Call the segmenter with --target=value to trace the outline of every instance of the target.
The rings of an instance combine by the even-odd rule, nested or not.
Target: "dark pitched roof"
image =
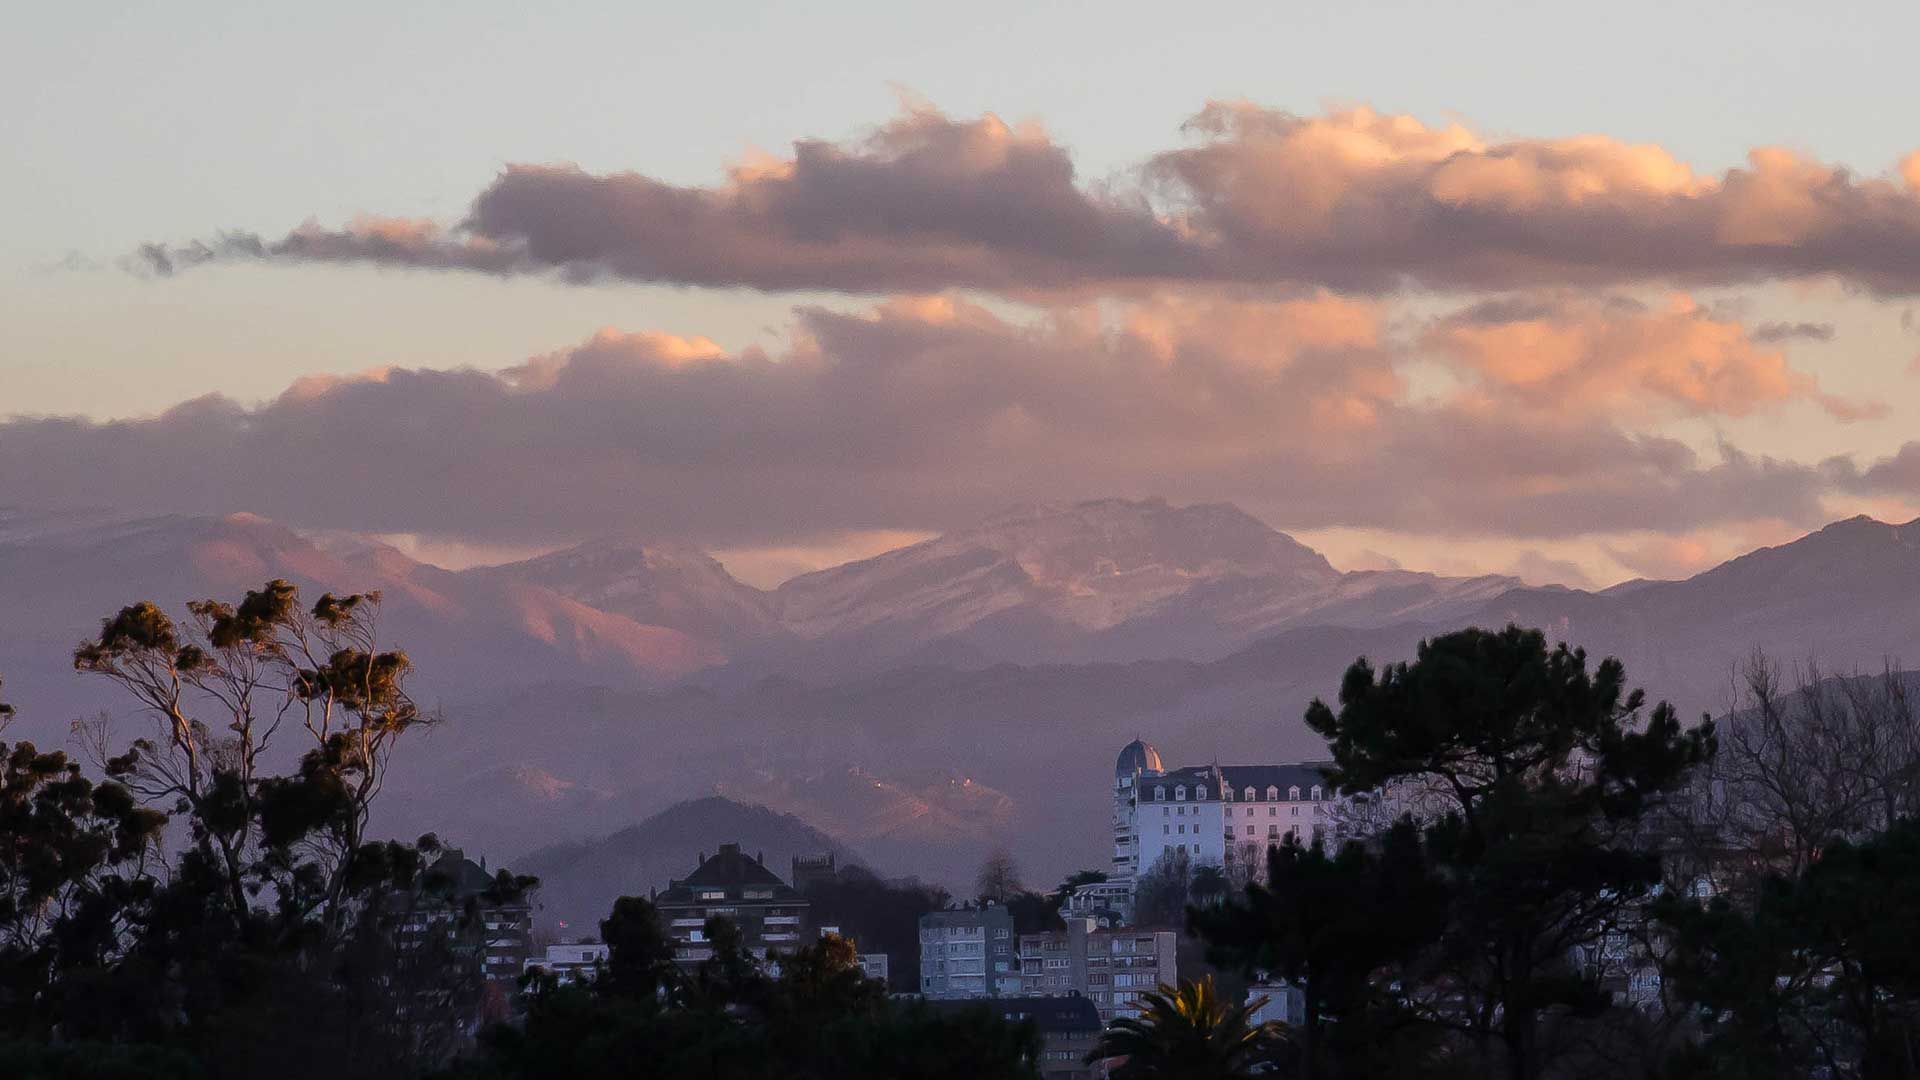
[[[1300,786],[1304,795],[1313,785],[1320,784],[1327,793],[1331,793],[1331,785],[1324,776],[1324,770],[1332,767],[1332,762],[1305,762],[1279,765],[1221,765],[1220,770],[1237,795],[1243,792],[1245,788],[1252,787],[1263,795],[1268,786],[1277,787],[1283,794],[1292,786]]]
[[[673,881],[657,898],[657,904],[693,903],[698,892],[724,890],[729,900],[741,899],[744,889],[768,889],[772,895],[768,898],[784,902],[801,900],[800,894],[758,860],[743,853],[737,843],[722,844],[714,855],[705,858],[695,870],[685,878]]]
[[[1269,786],[1278,788],[1283,799],[1292,786],[1301,787],[1303,799],[1313,785],[1320,784],[1325,795],[1332,794],[1332,786],[1324,777],[1323,770],[1331,767],[1331,761],[1271,765],[1217,765],[1184,767],[1141,781],[1139,798],[1143,801],[1172,801],[1176,785],[1187,785],[1192,802],[1192,789],[1201,784],[1209,785],[1208,801],[1217,800],[1222,779],[1232,788],[1234,800],[1241,799],[1246,788],[1253,787],[1262,800]],[[1165,798],[1156,798],[1155,791],[1165,791]]]

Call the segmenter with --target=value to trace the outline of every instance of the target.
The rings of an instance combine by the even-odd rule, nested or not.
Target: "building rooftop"
[[[737,843],[724,844],[710,857],[703,855],[700,865],[686,878],[675,880],[655,899],[658,905],[701,903],[700,893],[723,891],[727,900],[747,899],[805,903],[804,897],[756,858],[746,855]],[[745,896],[749,890],[767,895]]]
[[[1188,787],[1188,801],[1198,801],[1196,789],[1203,784],[1207,789],[1207,801],[1219,800],[1222,783],[1231,788],[1233,801],[1245,801],[1245,789],[1254,788],[1256,800],[1265,800],[1268,787],[1278,789],[1279,799],[1287,799],[1290,788],[1299,786],[1304,800],[1314,785],[1322,786],[1323,797],[1331,797],[1333,790],[1323,771],[1331,767],[1332,762],[1306,762],[1274,765],[1215,765],[1187,767],[1168,771],[1152,778],[1153,784],[1141,783],[1140,801],[1175,801],[1175,788],[1181,785]],[[1164,795],[1156,796],[1156,791],[1164,791]]]

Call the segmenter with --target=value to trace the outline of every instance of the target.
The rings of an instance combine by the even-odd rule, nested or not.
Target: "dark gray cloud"
[[[1755,150],[1743,167],[1699,175],[1661,149],[1594,136],[1490,141],[1460,126],[1438,127],[1361,108],[1307,118],[1241,104],[1212,104],[1188,124],[1192,144],[1154,156],[1127,182],[1095,186],[1078,178],[1069,152],[1037,128],[1011,128],[992,116],[969,122],[917,107],[858,142],[801,141],[790,157],[737,166],[719,186],[681,187],[637,173],[591,174],[570,166],[512,165],[481,193],[456,227],[371,216],[335,230],[310,224],[276,239],[236,233],[182,246],[146,245],[132,261],[159,275],[218,259],[333,261],[775,290],[924,291],[959,285],[1007,291],[1110,288],[1132,282],[1207,281],[1312,283],[1367,293],[1401,288],[1482,289],[1653,281],[1720,284],[1829,275],[1884,293],[1920,293],[1920,155],[1905,163],[1905,178],[1863,177],[1777,149]]]
[[[1833,324],[1808,322],[1765,322],[1757,325],[1748,333],[1752,341],[1760,343],[1776,343],[1796,340],[1829,341],[1834,338],[1836,330]]]

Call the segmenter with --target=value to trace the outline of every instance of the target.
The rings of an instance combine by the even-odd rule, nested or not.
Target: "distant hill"
[[[795,816],[717,796],[684,801],[600,839],[550,845],[509,862],[511,870],[541,878],[536,926],[568,937],[596,935],[598,924],[620,895],[645,895],[691,873],[703,854],[712,854],[721,843],[736,842],[784,879],[791,879],[791,861],[797,856],[832,854],[842,866],[863,861],[850,848]]]

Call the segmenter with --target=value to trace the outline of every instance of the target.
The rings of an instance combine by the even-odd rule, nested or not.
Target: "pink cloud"
[[[1649,407],[1687,415],[1743,416],[1795,400],[1810,401],[1841,421],[1884,415],[1884,404],[1851,402],[1822,392],[1814,376],[1792,369],[1781,351],[1762,347],[1741,323],[1713,315],[1684,295],[1675,295],[1663,308],[1648,308],[1633,302],[1559,293],[1491,301],[1437,320],[1424,335],[1424,345],[1452,363],[1487,392],[1563,412],[1593,412]]]
[[[1636,417],[1567,408],[1549,398],[1473,393],[1434,400],[1411,394],[1378,303],[1316,292],[1273,302],[1154,295],[1118,309],[1064,308],[1019,321],[952,297],[900,298],[851,313],[804,307],[783,350],[728,353],[699,337],[609,331],[501,373],[386,369],[371,377],[309,381],[255,409],[215,397],[188,402],[152,419],[95,423],[69,418],[0,423],[0,503],[59,504],[77,493],[132,509],[222,512],[245,507],[293,524],[514,544],[628,528],[739,548],[872,528],[941,529],[1017,503],[1160,493],[1258,504],[1285,528],[1362,527],[1442,535],[1552,538],[1632,530],[1677,531],[1761,517],[1818,524],[1827,490],[1897,482],[1889,467],[1804,466],[1724,447],[1711,456],[1627,425]]]
[[[1304,117],[1235,102],[1209,104],[1186,127],[1195,142],[1153,156],[1128,180],[1095,186],[1078,179],[1070,153],[1038,125],[1011,126],[991,114],[966,121],[917,105],[860,140],[797,142],[789,155],[742,162],[715,186],[678,186],[637,173],[591,174],[570,165],[513,164],[477,195],[466,219],[451,227],[368,216],[336,230],[309,224],[273,240],[237,232],[182,246],[147,245],[133,262],[161,275],[217,258],[371,262],[401,266],[781,290],[929,291],[958,286],[1017,292],[1189,281],[1316,284],[1351,291],[1520,288],[1549,284],[1715,284],[1831,276],[1886,293],[1920,293],[1919,155],[1905,159],[1898,177],[1860,176],[1779,148],[1755,148],[1743,167],[1701,174],[1662,148],[1598,136],[1492,139],[1467,128],[1357,108]]]

